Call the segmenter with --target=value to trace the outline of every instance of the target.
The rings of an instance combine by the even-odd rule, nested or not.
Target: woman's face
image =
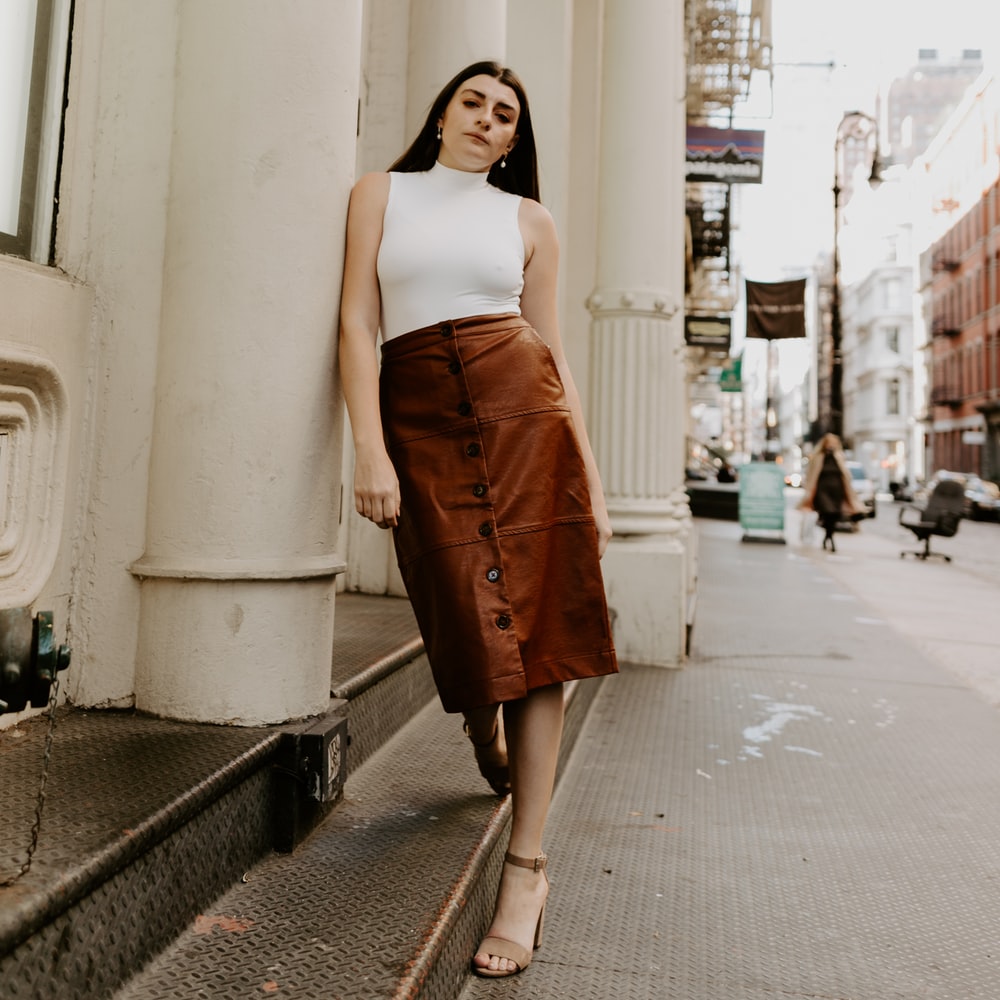
[[[438,123],[442,133],[441,144],[438,159],[445,166],[466,171],[484,172],[513,148],[517,140],[517,125],[520,109],[516,95],[510,87],[487,75],[478,75],[462,82],[451,99]]]

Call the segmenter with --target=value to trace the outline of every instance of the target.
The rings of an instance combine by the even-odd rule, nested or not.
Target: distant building
[[[933,417],[933,452],[936,467],[975,473],[992,480],[1000,479],[1000,330],[996,321],[1000,306],[997,271],[1000,260],[1000,181],[984,193],[982,200],[930,248],[931,349],[930,354],[931,378],[930,404]]]
[[[977,78],[983,70],[982,52],[978,49],[964,49],[959,58],[943,59],[937,49],[921,49],[915,66],[904,76],[894,81],[889,88],[886,112],[887,132],[883,139],[883,148],[893,163],[910,165],[916,157],[925,151],[960,101],[965,91]]]
[[[866,277],[846,289],[844,299],[844,370],[845,437],[878,489],[884,491],[912,476],[908,453],[908,428],[912,410],[912,379],[913,275],[912,258],[907,248],[890,238],[883,240],[884,258],[873,267]]]
[[[933,223],[924,218],[914,227],[913,206],[928,197],[927,178],[907,171],[918,157],[923,163],[941,143],[940,132],[968,105],[984,73],[981,49],[966,49],[956,58],[943,57],[937,49],[921,49],[915,66],[891,84],[885,102],[879,107],[881,179],[886,181],[875,194],[864,182],[872,152],[864,138],[846,137],[843,147],[844,224],[841,233],[844,264],[843,276],[844,438],[881,490],[893,483],[922,477],[943,463],[932,443],[945,444],[934,432],[950,425],[932,417],[927,384],[936,384],[938,394],[944,391],[939,370],[936,380],[921,304],[930,326],[930,312],[913,291],[925,283],[918,278],[920,251],[942,232],[942,213],[955,211],[950,203],[926,209],[937,216]],[[948,184],[964,184],[960,164],[948,163]],[[978,454],[961,456],[968,471],[979,471]],[[939,164],[932,186],[941,186],[943,165]],[[817,390],[821,399],[828,388],[821,378]],[[963,429],[971,429],[972,419],[965,419]]]
[[[928,472],[939,468],[976,473],[989,480],[1000,479],[1000,206],[1000,81],[985,73],[972,88],[916,166],[928,211],[920,265],[920,288],[926,332],[923,353],[928,375],[923,418],[927,434]]]

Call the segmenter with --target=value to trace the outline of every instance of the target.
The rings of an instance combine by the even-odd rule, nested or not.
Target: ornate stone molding
[[[680,305],[674,296],[663,290],[645,290],[598,288],[593,291],[586,301],[586,306],[595,319],[610,315],[627,315],[661,317],[669,320],[678,312]]]
[[[346,570],[346,563],[335,553],[317,556],[291,556],[284,558],[218,559],[145,556],[130,565],[129,571],[139,579],[162,578],[193,580],[301,580],[336,576]]]
[[[48,359],[11,344],[0,345],[0,607],[29,606],[38,596],[54,568],[61,536],[69,445],[67,389],[59,372]]]

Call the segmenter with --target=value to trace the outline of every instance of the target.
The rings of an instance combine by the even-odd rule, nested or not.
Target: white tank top
[[[390,173],[390,185],[376,266],[381,294],[381,328],[383,341],[442,321],[479,315],[519,314],[524,268],[524,244],[518,224],[520,198],[488,184],[487,174],[455,170],[436,163],[430,171],[413,173]]]

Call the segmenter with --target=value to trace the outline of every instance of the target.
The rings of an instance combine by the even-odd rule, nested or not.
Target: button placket
[[[474,481],[471,491],[475,499],[486,499],[491,518],[480,523],[476,530],[482,541],[488,541],[492,544],[484,546],[486,567],[483,571],[484,577],[494,595],[491,625],[502,632],[510,631],[514,623],[505,589],[502,585],[501,555],[499,549],[499,541],[495,533],[492,504],[488,499],[489,491],[488,480],[483,462],[481,443],[477,440],[466,441],[464,452],[469,459],[478,460],[480,464],[479,481]],[[474,417],[473,406],[469,400],[460,397],[455,405],[455,412],[460,417]],[[462,374],[462,366],[456,355],[447,365],[447,372],[454,377]],[[452,336],[451,330],[442,325],[441,331],[443,337]],[[464,389],[464,378],[459,385],[459,393]]]

